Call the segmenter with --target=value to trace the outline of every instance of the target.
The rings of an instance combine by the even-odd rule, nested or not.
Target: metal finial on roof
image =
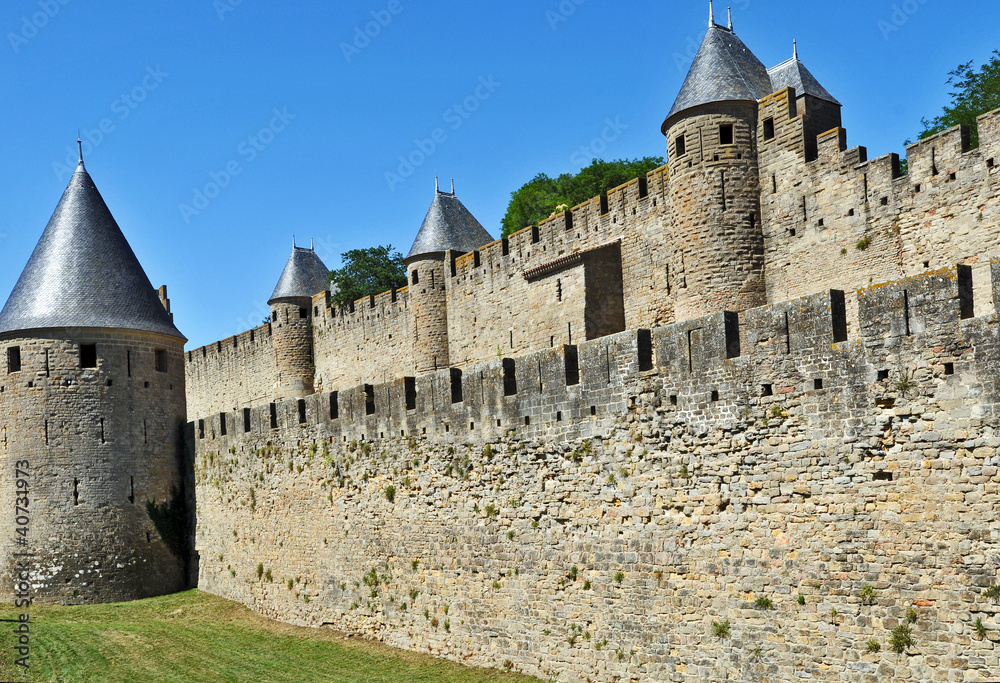
[[[435,191],[436,193],[440,192],[439,185],[439,179],[437,175],[435,177]]]
[[[296,239],[294,233],[293,236],[293,251],[296,247]]]
[[[798,59],[797,45],[797,40],[793,39],[793,57],[794,59]]]
[[[78,135],[78,141],[79,163],[82,167],[84,163],[82,149],[82,138]]]
[[[451,179],[451,194],[454,195],[455,195],[455,183],[454,179]]]
[[[314,251],[314,238],[311,237],[310,240],[310,250]]]
[[[713,4],[712,0],[709,0],[709,8],[710,12],[709,17],[709,28],[715,27],[714,12]]]
[[[730,31],[733,31],[733,27],[732,14],[731,6],[728,9],[728,27]]]

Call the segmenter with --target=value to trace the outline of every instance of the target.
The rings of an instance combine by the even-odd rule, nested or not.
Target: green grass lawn
[[[0,622],[0,681],[143,682],[287,682],[332,681],[340,683],[419,682],[450,683],[529,682],[537,679],[485,669],[475,669],[357,639],[349,639],[329,629],[300,628],[269,621],[236,603],[194,590],[174,595],[121,604],[86,606],[31,606],[31,672],[13,665],[14,624]],[[14,618],[18,610],[7,604],[0,608],[0,618]]]

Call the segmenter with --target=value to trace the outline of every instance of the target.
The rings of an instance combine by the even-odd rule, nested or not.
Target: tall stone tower
[[[710,9],[709,28],[681,90],[661,129],[667,140],[669,172],[669,199],[676,222],[675,268],[681,269],[684,285],[677,289],[675,308],[677,318],[683,320],[722,309],[739,311],[766,303],[757,143],[758,101],[773,92],[768,71],[734,33],[731,18],[728,26],[717,25]]]
[[[188,532],[183,516],[183,426],[186,422],[183,338],[166,309],[165,287],[159,298],[83,164],[82,159],[0,315],[0,444],[4,456],[0,500],[8,513],[0,522],[2,576],[11,577],[24,551],[29,552],[34,599],[41,602],[87,603],[125,601],[174,592],[184,588]],[[29,510],[21,519],[14,518],[15,503]],[[26,492],[28,501],[15,497]]]
[[[412,344],[416,372],[421,373],[449,367],[449,349],[446,286],[447,278],[451,272],[451,263],[446,263],[447,251],[459,255],[473,251],[494,240],[457,197],[452,183],[452,191],[448,193],[436,188],[433,201],[414,242],[405,260],[408,272]]]
[[[312,321],[313,317],[312,296],[328,289],[329,270],[311,247],[307,249],[295,246],[293,241],[293,251],[268,302],[271,312],[272,337],[277,377],[273,393],[276,399],[299,398],[312,394],[314,389],[314,366]]]

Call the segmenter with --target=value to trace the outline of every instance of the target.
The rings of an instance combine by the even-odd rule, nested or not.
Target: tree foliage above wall
[[[973,61],[962,64],[950,73],[946,83],[956,89],[950,95],[951,103],[943,108],[942,114],[931,120],[923,119],[922,123],[924,127],[918,138],[923,139],[957,125],[964,124],[971,127],[971,146],[974,148],[979,146],[979,136],[976,120],[978,116],[1000,107],[1000,50],[995,50],[992,59],[976,72]]]
[[[405,286],[408,282],[403,256],[390,245],[366,248],[350,250],[342,254],[342,268],[331,270],[330,281],[338,288],[332,297],[332,302],[338,306],[348,306],[355,300]]]
[[[664,164],[663,157],[647,157],[642,159],[605,161],[598,158],[576,174],[563,174],[553,179],[542,172],[511,195],[511,200],[502,223],[504,237],[539,222],[558,212],[563,211],[638,177],[644,176],[650,171]]]

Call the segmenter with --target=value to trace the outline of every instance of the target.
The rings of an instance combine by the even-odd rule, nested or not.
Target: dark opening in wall
[[[365,396],[365,415],[371,415],[375,414],[375,398],[373,385],[365,384],[363,388]]]
[[[278,419],[277,414],[276,403],[269,403],[269,411],[270,429],[278,429]]]
[[[647,329],[641,329],[637,331],[637,350],[639,370],[643,372],[653,370],[653,353],[651,331]]]
[[[944,363],[944,374],[947,376],[954,375],[954,364],[949,362],[950,363]]]
[[[957,174],[955,173],[950,173],[949,176],[949,180],[951,181],[955,181],[957,178]]]
[[[741,353],[739,322],[739,317],[737,313],[729,311],[724,311],[724,329],[726,345],[726,356],[728,359],[740,357]]]
[[[610,212],[609,209],[609,202],[607,193],[602,193],[600,196],[600,212],[602,216],[606,215]]]
[[[415,377],[404,377],[405,410],[416,410],[416,392]]]
[[[590,413],[593,418],[597,415],[597,407],[593,405],[591,406],[590,407]]]
[[[7,349],[7,356],[8,374],[22,371],[21,370],[21,360],[20,347],[14,346]]]
[[[719,126],[719,145],[729,145],[734,144],[734,129],[732,124],[723,124]]]
[[[464,400],[462,381],[462,370],[455,368],[450,368],[450,375],[451,402],[454,404],[463,402]]]
[[[879,471],[873,474],[873,481],[893,481],[893,476],[892,472],[886,471]]]
[[[306,406],[306,401],[303,399],[298,399],[297,404],[298,420],[299,424],[303,424],[307,421]]]
[[[564,346],[564,355],[566,386],[571,386],[579,384],[580,380],[580,376],[578,354],[578,348],[574,345]]]
[[[823,379],[814,379],[813,382],[813,386],[814,390],[818,390],[823,389]]]
[[[638,195],[639,199],[647,198],[648,194],[648,179],[644,176],[638,179]]]
[[[915,194],[916,193],[920,193],[922,190],[922,185],[920,184],[916,184],[914,187]]]
[[[329,413],[330,419],[339,419],[339,413],[338,392],[335,391],[330,393],[329,398]]]
[[[525,426],[530,426],[530,416],[525,416],[524,418],[524,422]]]
[[[675,143],[675,151],[677,158],[686,154],[686,140],[684,135],[676,136]]]
[[[515,359],[505,358],[502,361],[504,396],[512,396],[517,394],[516,370]]]
[[[673,407],[678,405],[678,396],[676,395],[671,395],[669,398],[670,403]]]
[[[562,302],[562,290],[561,279],[557,279],[556,284],[556,297],[558,302]]]
[[[97,357],[96,344],[82,344],[80,347],[80,358],[81,368],[97,368]]]
[[[78,488],[79,486],[79,482],[75,477],[73,483],[73,497],[74,505],[79,505],[79,492]]]
[[[148,443],[148,431],[147,420],[143,418],[143,442],[144,444]]]
[[[198,439],[205,439],[205,423],[204,419],[198,419]]]
[[[100,442],[105,445],[106,442],[105,427],[105,422],[104,418],[100,418],[99,422],[100,430]]]
[[[880,200],[880,205],[883,206],[887,206],[888,204],[888,197],[882,197]]]
[[[538,226],[531,226],[531,243],[534,244],[539,242],[540,238],[539,230]]]
[[[767,397],[773,395],[773,384],[763,384],[761,388],[761,396]]]
[[[481,267],[481,256],[480,251],[476,250],[473,253],[473,257],[474,267]]]
[[[763,125],[763,134],[765,140],[769,140],[774,139],[775,135],[774,118],[769,118],[764,120]]]
[[[883,381],[889,379],[889,370],[879,370],[877,374],[877,381]]]
[[[131,351],[127,349],[126,353],[127,371],[127,377],[131,379]],[[190,351],[189,353],[189,362],[190,360]]]
[[[509,256],[509,242],[508,238],[504,237],[501,241],[502,256]]]
[[[966,319],[974,317],[973,283],[972,278],[972,266],[964,265],[957,266],[957,274],[958,294],[960,310],[960,319]]]
[[[319,310],[318,306],[314,306],[314,317],[318,317],[319,315]],[[236,345],[235,342],[235,337],[234,340],[234,346]]]
[[[987,167],[990,168],[994,168],[995,164],[995,158],[991,158],[987,160]]]
[[[309,315],[309,313],[308,308],[300,308],[299,311],[299,319],[308,319]]]
[[[825,219],[819,219],[818,222],[817,227],[824,227],[825,223]]]
[[[227,436],[227,421],[225,413],[220,413],[220,436]]]
[[[134,477],[130,477],[130,493],[128,497],[129,504],[134,504],[135,500]]]
[[[852,208],[848,210],[847,216],[849,217],[853,217],[855,214],[855,209]]]
[[[848,337],[848,329],[846,307],[846,301],[844,292],[840,290],[830,290],[831,306],[831,313],[834,342],[840,342],[847,341]]]
[[[718,390],[713,390],[711,393],[711,402],[715,402],[719,401],[719,394]]]
[[[561,422],[562,420],[562,413],[561,411],[557,411],[556,416],[556,420],[557,422]]]
[[[243,429],[244,433],[249,433],[251,430],[251,408],[243,408]]]
[[[412,285],[417,285],[419,282],[419,276],[418,271],[419,270],[415,269],[411,272],[411,279]]]
[[[163,349],[155,349],[155,371],[163,373],[167,372],[167,351]]]

